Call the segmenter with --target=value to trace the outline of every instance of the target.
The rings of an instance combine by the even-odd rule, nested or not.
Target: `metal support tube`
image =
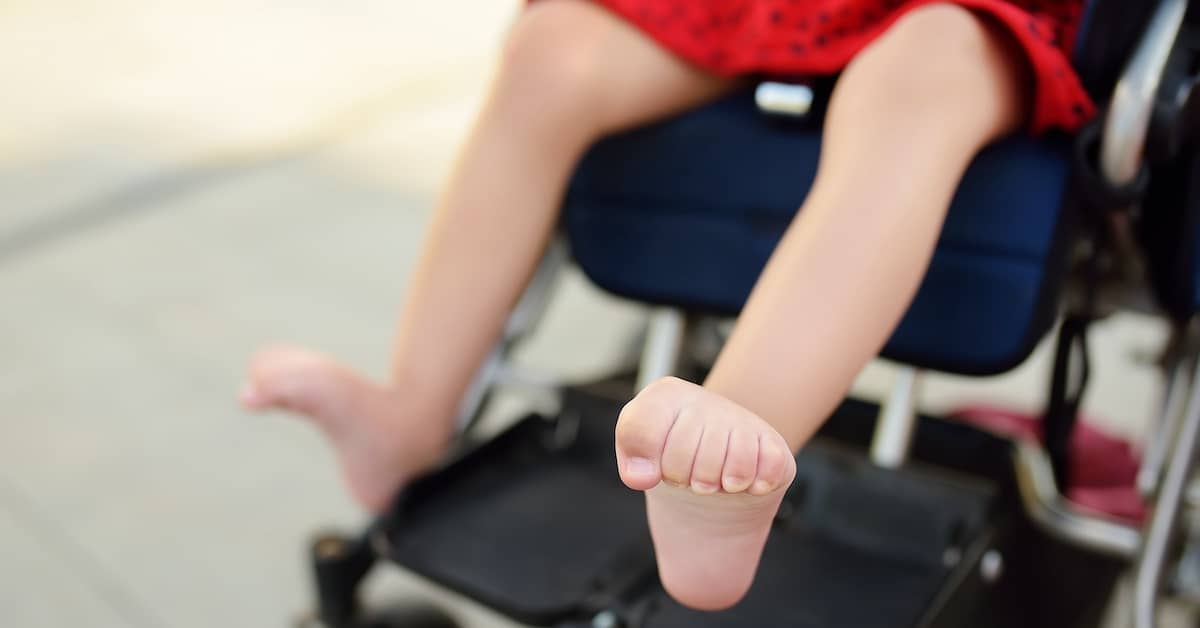
[[[552,239],[528,286],[510,315],[504,331],[504,340],[511,342],[532,331],[540,321],[548,307],[561,270],[566,266],[569,260],[569,250],[562,235]]]
[[[1068,505],[1058,489],[1049,457],[1041,446],[1035,442],[1019,441],[1014,444],[1013,459],[1018,489],[1024,510],[1038,526],[1052,536],[1065,542],[1094,551],[1126,559],[1134,557],[1141,543],[1141,535],[1137,529],[1122,523],[1076,512]]]
[[[1200,371],[1192,381],[1192,389],[1183,422],[1173,447],[1160,490],[1144,532],[1144,542],[1135,567],[1134,594],[1134,618],[1136,628],[1156,628],[1158,600],[1184,501],[1185,493],[1194,470],[1200,445]]]
[[[1165,370],[1166,382],[1161,410],[1150,429],[1150,439],[1146,446],[1136,482],[1139,492],[1144,498],[1151,499],[1157,492],[1168,450],[1177,435],[1189,392],[1189,383],[1191,376],[1191,360],[1180,356],[1173,356]]]
[[[568,262],[568,252],[564,241],[559,237],[553,240],[546,251],[528,286],[507,320],[502,337],[485,359],[464,394],[460,404],[456,425],[460,433],[468,431],[481,416],[490,392],[495,385],[514,345],[535,327],[547,308],[561,270]]]
[[[518,391],[530,398],[545,412],[551,412],[551,408],[558,409],[561,403],[561,390],[564,384],[563,380],[553,374],[518,365],[509,361],[500,364],[494,373],[494,385],[505,390]]]
[[[646,335],[644,348],[639,368],[636,387],[638,392],[656,380],[676,373],[686,330],[686,318],[682,311],[677,309],[663,307],[654,309],[651,313]]]
[[[886,468],[898,468],[907,460],[917,421],[917,403],[921,374],[919,370],[911,367],[904,367],[899,370],[891,392],[881,407],[870,449],[871,460],[878,466]]]
[[[1154,107],[1154,102],[1168,58],[1181,28],[1188,4],[1188,0],[1161,0],[1147,27],[1142,39],[1116,85],[1104,125],[1101,149],[1101,168],[1109,183],[1119,187],[1134,182],[1141,168],[1145,144]]]

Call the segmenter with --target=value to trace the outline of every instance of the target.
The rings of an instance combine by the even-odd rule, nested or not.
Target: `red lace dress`
[[[667,49],[694,64],[719,75],[814,76],[839,72],[854,56],[907,11],[940,0],[595,0],[652,37]],[[1075,130],[1094,115],[1095,108],[1069,62],[1083,7],[1083,0],[952,0],[1006,29],[1025,53],[1035,80],[1030,127],[1036,133],[1051,128]]]

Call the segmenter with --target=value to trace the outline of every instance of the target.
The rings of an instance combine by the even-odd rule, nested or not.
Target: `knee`
[[[897,20],[883,37],[878,40],[877,47],[896,63],[920,63],[909,68],[929,66],[940,70],[953,69],[974,64],[979,55],[985,51],[991,35],[988,26],[973,12],[956,4],[934,3],[910,11]]]
[[[924,5],[907,12],[893,25],[889,32],[899,38],[913,39],[931,45],[941,43],[956,45],[962,45],[979,34],[984,25],[976,14],[960,5],[946,2],[940,2]]]
[[[496,104],[505,108],[509,113],[543,124],[565,123],[578,126],[586,126],[597,97],[598,78],[603,67],[602,32],[598,32],[594,12],[600,9],[583,0],[540,0],[525,11],[510,32],[502,53],[495,91]]]
[[[980,86],[979,76],[997,73],[1006,78],[998,83],[1018,83],[1022,66],[1008,39],[968,9],[950,3],[936,3],[917,8],[902,16],[883,36],[862,52],[852,65],[864,66],[873,90],[878,92],[896,107],[911,103],[919,110],[928,111],[931,103],[946,104],[954,102],[957,94],[973,99],[979,96],[968,92]]]

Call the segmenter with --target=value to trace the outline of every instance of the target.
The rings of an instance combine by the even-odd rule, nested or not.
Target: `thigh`
[[[525,94],[549,107],[564,109],[584,122],[595,124],[601,132],[612,132],[671,115],[707,102],[723,94],[733,86],[733,81],[711,74],[680,59],[645,33],[598,4],[585,0],[536,0],[522,13],[510,34],[501,71],[502,82],[506,88]]]

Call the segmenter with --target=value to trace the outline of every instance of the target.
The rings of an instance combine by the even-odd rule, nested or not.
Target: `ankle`
[[[398,411],[389,414],[398,422],[407,424],[418,423],[422,426],[419,434],[428,438],[429,444],[439,447],[446,447],[455,435],[456,406],[439,402],[439,395],[414,383],[393,380],[379,386],[379,393],[388,405]]]

